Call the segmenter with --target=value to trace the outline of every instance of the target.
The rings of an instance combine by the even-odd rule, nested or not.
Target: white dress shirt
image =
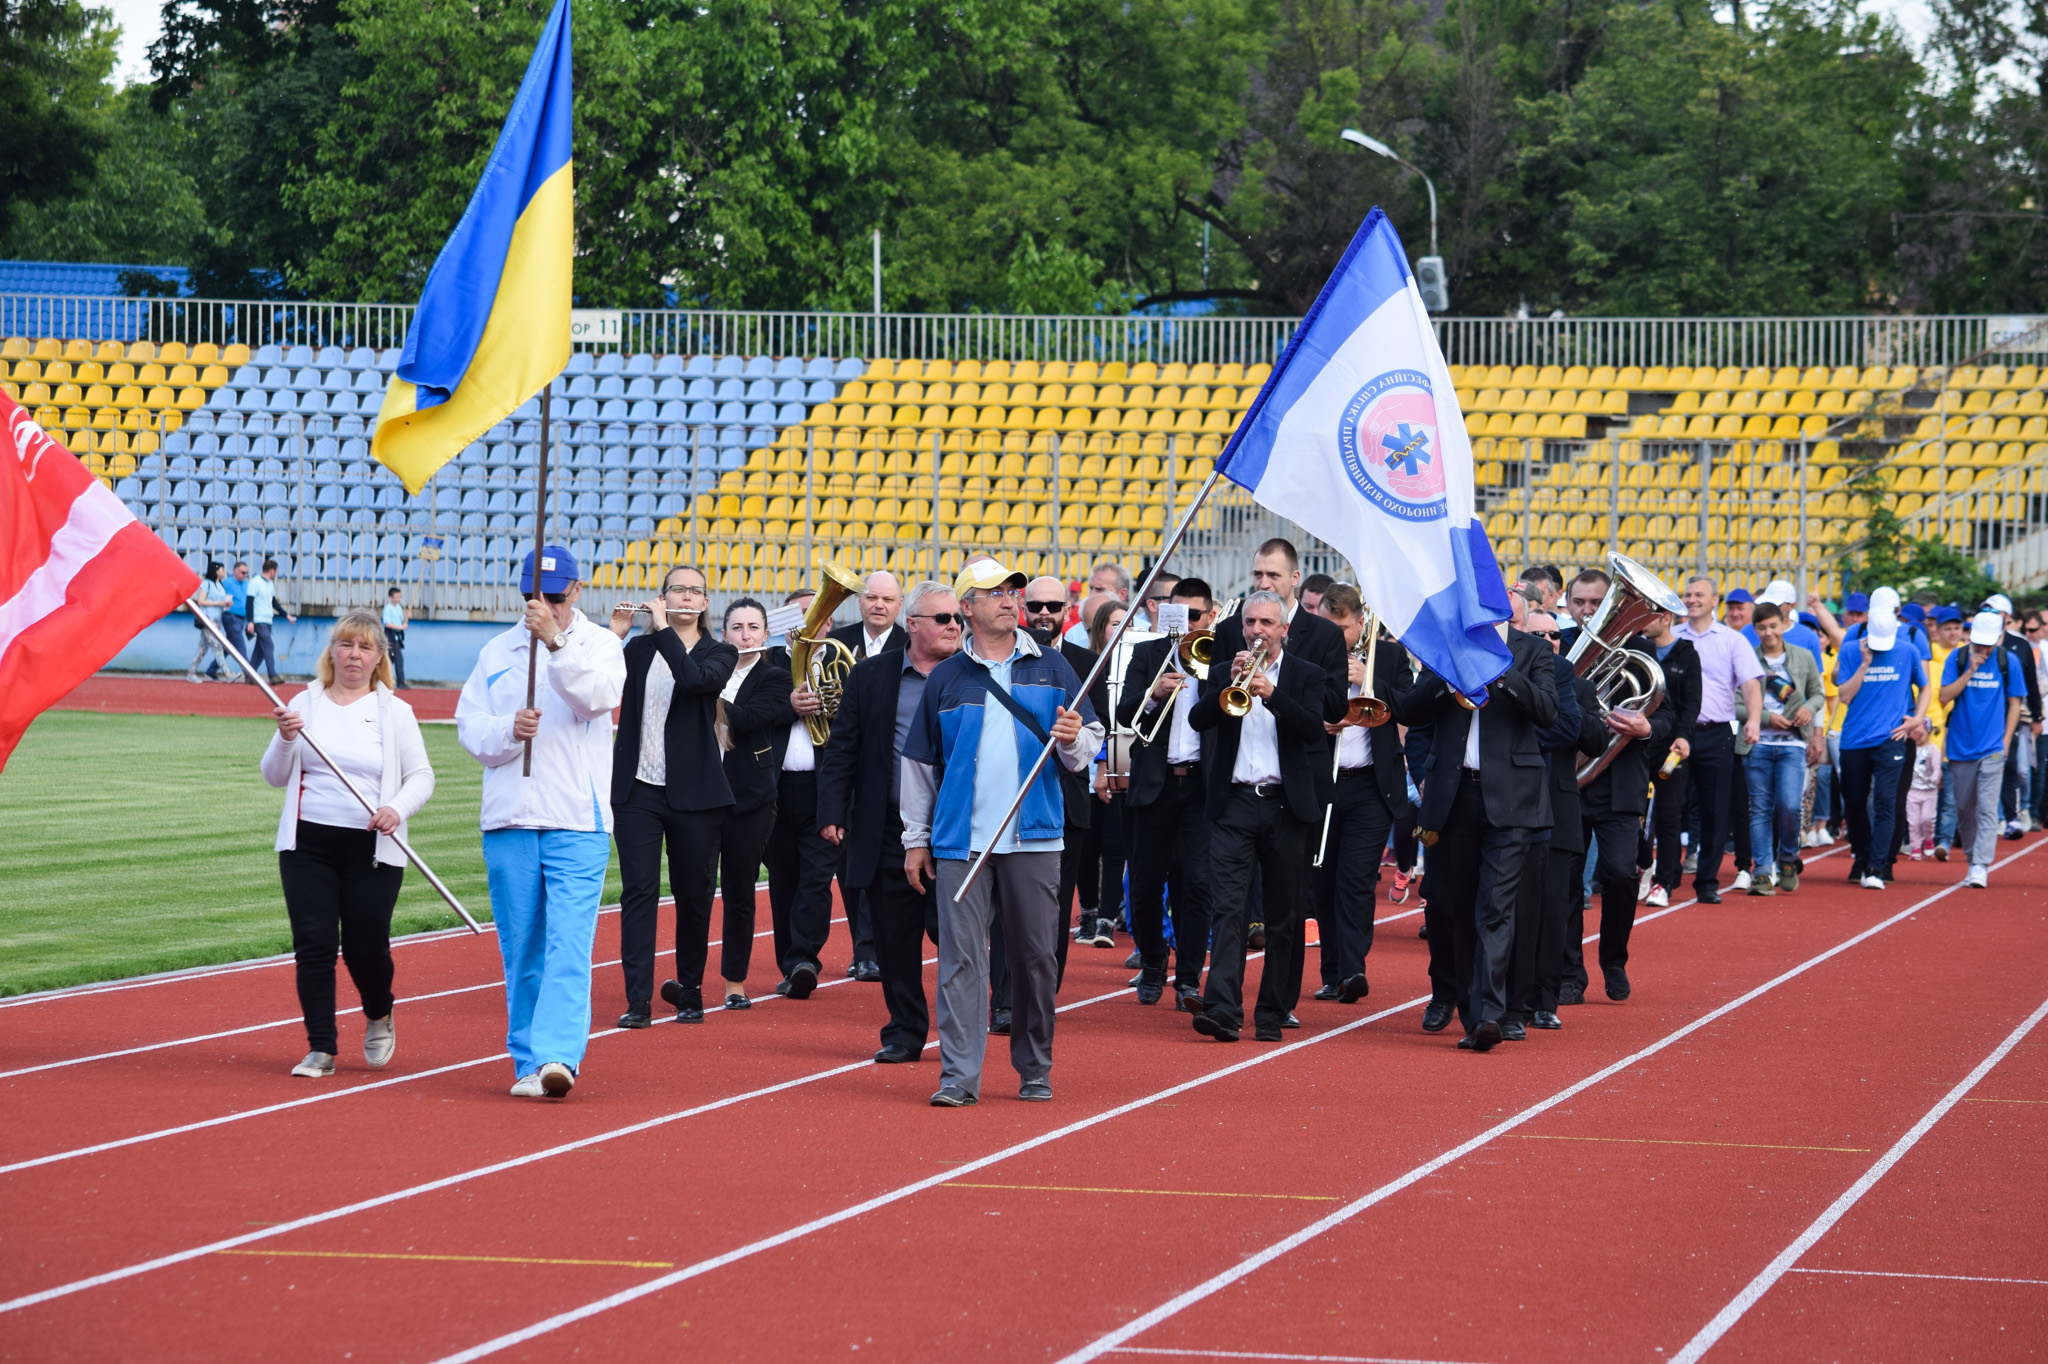
[[[862,627],[863,641],[863,658],[873,658],[886,651],[891,627],[885,627],[880,635],[868,634],[864,622]]]
[[[1198,763],[1201,755],[1201,737],[1192,727],[1188,718],[1197,700],[1198,687],[1191,682],[1178,689],[1174,701],[1174,713],[1169,725],[1167,756],[1168,764],[1176,766]]]
[[[784,758],[780,768],[784,772],[812,772],[816,770],[816,751],[809,735],[805,720],[800,718],[791,726]]]
[[[1354,726],[1342,730],[1338,739],[1339,749],[1338,766],[1340,770],[1349,770],[1371,766],[1374,762],[1368,727]],[[1355,697],[1363,694],[1363,684],[1352,684],[1349,689],[1348,696]]]
[[[1279,784],[1281,777],[1277,740],[1277,723],[1261,698],[1254,695],[1249,711],[1242,720],[1237,754],[1232,776],[1233,782],[1246,785]],[[1277,660],[1264,668],[1264,675],[1276,684],[1280,665]]]
[[[1481,712],[1476,709],[1472,712],[1463,758],[1462,767],[1476,771],[1481,770],[1480,743],[1480,728]]]

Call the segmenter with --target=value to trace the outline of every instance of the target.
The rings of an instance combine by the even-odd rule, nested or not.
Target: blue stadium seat
[[[717,377],[736,377],[744,374],[745,362],[743,357],[732,354],[720,354],[713,362],[712,374]]]
[[[777,422],[777,408],[773,401],[754,401],[747,406],[745,421],[757,424],[767,423],[771,424]]]
[[[655,387],[653,396],[660,400],[669,400],[680,399],[686,396],[687,385],[680,377],[666,377],[659,380]]]
[[[626,393],[625,382],[617,373],[603,372],[597,380],[596,395],[601,398],[623,397]]]
[[[593,374],[594,370],[593,356],[587,352],[577,352],[572,354],[563,372],[572,376]]]
[[[618,375],[624,370],[624,358],[617,352],[602,352],[595,357],[594,371],[601,375]]]
[[[805,391],[804,401],[814,404],[834,401],[837,395],[838,384],[828,378],[810,381]]]
[[[715,396],[720,402],[744,400],[746,393],[746,385],[744,381],[736,378],[726,378],[719,382],[716,389]]]
[[[776,396],[776,384],[770,380],[757,378],[748,382],[745,389],[746,400],[755,403],[773,400]]]
[[[305,345],[294,345],[287,350],[282,362],[296,368],[313,364],[315,352],[312,347]]]
[[[623,371],[627,376],[650,375],[654,374],[654,356],[644,352],[638,352],[625,359]]]
[[[569,416],[577,420],[597,419],[600,411],[598,401],[594,398],[580,398],[573,400]]]
[[[630,405],[623,397],[602,399],[601,419],[607,422],[627,420],[630,412]]]
[[[691,379],[712,377],[716,372],[716,361],[714,357],[699,354],[688,357],[684,364],[683,371],[684,376]]]
[[[588,374],[572,375],[568,381],[567,396],[574,398],[594,396],[600,396],[597,380]]]
[[[783,403],[777,410],[776,420],[778,424],[786,426],[801,424],[808,416],[809,409],[803,402]]]
[[[323,368],[339,367],[345,363],[346,351],[341,346],[329,345],[319,349],[316,354],[315,363]]]
[[[669,354],[658,357],[651,372],[658,377],[681,376],[684,372],[685,358],[676,354]]]
[[[276,345],[265,345],[258,348],[251,357],[250,363],[255,365],[270,366],[282,363],[284,355],[283,349]]]
[[[785,356],[775,363],[772,373],[779,378],[792,378],[801,376],[804,371],[804,361],[798,356]]]
[[[625,396],[630,400],[653,398],[656,392],[654,379],[646,376],[629,377],[626,382]]]
[[[354,370],[374,369],[377,364],[376,353],[369,347],[358,347],[348,352],[345,363],[348,368]]]
[[[650,398],[631,402],[629,420],[640,422],[651,422],[659,420],[660,406]]]
[[[774,360],[766,355],[757,355],[747,358],[743,372],[748,378],[772,376],[774,370]]]
[[[657,413],[656,420],[660,422],[679,424],[688,421],[688,404],[680,400],[670,400],[660,404]]]
[[[716,399],[718,382],[708,377],[698,377],[691,379],[686,388],[685,396],[692,401]]]
[[[803,372],[805,377],[813,380],[834,378],[836,371],[835,363],[830,357],[818,356],[807,362]]]
[[[843,380],[850,380],[860,378],[866,373],[867,364],[864,360],[854,357],[846,357],[839,360],[833,377]]]

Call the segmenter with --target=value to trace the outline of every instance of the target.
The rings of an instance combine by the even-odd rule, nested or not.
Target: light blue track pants
[[[519,1078],[550,1062],[563,1062],[573,1071],[580,1067],[590,1030],[592,947],[611,843],[605,832],[515,828],[484,832],[483,849],[506,981],[508,1018],[507,1046]]]

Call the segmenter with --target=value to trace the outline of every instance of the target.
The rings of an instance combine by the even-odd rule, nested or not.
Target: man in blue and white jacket
[[[459,741],[484,767],[481,822],[485,862],[507,986],[508,1049],[515,1065],[515,1097],[563,1097],[576,1082],[590,1027],[591,952],[610,849],[613,710],[621,701],[626,675],[622,646],[610,629],[585,617],[576,606],[582,588],[575,559],[563,547],[544,548],[536,592],[532,552],[525,557],[520,589],[529,595],[524,618],[484,646],[459,698],[456,714]],[[540,649],[534,707],[525,707],[529,654]],[[522,769],[528,739],[532,741],[531,772]]]
[[[992,914],[1001,913],[1011,988],[1011,1060],[1020,1077],[1020,1099],[1049,1101],[1059,933],[1063,930],[1057,896],[1065,820],[1062,781],[1049,765],[1031,785],[1014,822],[998,828],[1048,737],[1057,743],[1058,760],[1072,773],[1086,769],[1101,748],[1104,732],[1067,661],[1018,630],[1026,575],[983,557],[969,562],[956,579],[955,591],[970,629],[963,649],[932,669],[902,747],[901,808],[906,877],[918,892],[936,875],[939,925],[938,1022],[942,1080],[931,1104],[955,1108],[978,1102],[987,1038],[988,945]],[[953,901],[975,857],[993,845],[994,855],[959,904]]]

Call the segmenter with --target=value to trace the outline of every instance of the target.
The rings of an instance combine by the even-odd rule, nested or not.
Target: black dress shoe
[[[1425,1009],[1421,1025],[1424,1031],[1430,1033],[1439,1033],[1446,1028],[1450,1020],[1454,1005],[1448,1002],[1431,1001]]]
[[[905,1046],[891,1044],[883,1047],[875,1053],[874,1060],[877,1064],[904,1064],[918,1061],[918,1052]]]
[[[1504,1020],[1500,1026],[1501,1035],[1504,1040],[1520,1042],[1526,1040],[1526,1032],[1524,1023],[1518,1020]]]
[[[1582,1004],[1584,1000],[1584,994],[1583,987],[1569,982],[1561,988],[1558,1003],[1560,1007]]]
[[[818,975],[816,967],[808,963],[802,963],[792,969],[787,980],[786,997],[799,1000],[808,998],[814,991],[818,982]]]
[[[878,963],[871,960],[864,960],[855,963],[854,974],[854,979],[860,982],[871,983],[878,982],[883,978]]]
[[[692,1005],[678,1010],[676,1021],[680,1024],[700,1024],[704,1021],[705,1015],[702,1005]]]
[[[1137,1001],[1142,1005],[1152,1005],[1157,1003],[1163,995],[1163,982],[1147,978],[1141,974],[1136,986]]]
[[[1610,1000],[1617,1002],[1626,1001],[1631,995],[1631,986],[1624,969],[1619,967],[1603,968],[1605,991]]]
[[[1134,951],[1126,958],[1125,968],[1134,970],[1142,968],[1142,956],[1140,952]]]
[[[1282,1033],[1280,1028],[1269,1025],[1260,1025],[1255,1028],[1255,1041],[1276,1043],[1282,1040]]]
[[[726,1011],[742,1011],[752,1009],[752,1000],[743,994],[730,994],[725,997],[724,1007]]]
[[[1287,1029],[1293,1029],[1298,1030],[1302,1026],[1297,1016],[1291,1010],[1283,1020],[1281,1026]]]
[[[1239,1030],[1228,1026],[1220,1020],[1205,1012],[1197,1012],[1192,1021],[1193,1029],[1204,1036],[1223,1042],[1235,1043],[1240,1040]]]
[[[1338,998],[1338,986],[1326,984],[1315,991],[1311,997],[1317,1000],[1331,1001]]]
[[[1369,986],[1365,974],[1361,972],[1345,980],[1339,988],[1336,998],[1338,1002],[1346,1004],[1355,1003],[1369,994]]]
[[[1530,1021],[1529,1026],[1549,1030],[1561,1029],[1562,1023],[1555,1012],[1542,1010],[1537,1010]]]
[[[1202,1012],[1202,998],[1199,989],[1180,987],[1176,989],[1176,1011],[1197,1014]]]
[[[704,1018],[701,994],[693,991],[686,995],[678,982],[671,979],[663,983],[659,990],[662,1000],[677,1010],[677,1023],[701,1023]]]
[[[773,990],[774,995],[786,997],[788,995],[791,983],[788,977],[785,977],[778,981]]]
[[[1266,944],[1266,937],[1265,924],[1261,922],[1254,922],[1249,925],[1247,937],[1247,942],[1249,950],[1263,950]]]
[[[978,1097],[967,1092],[959,1086],[949,1084],[944,1086],[932,1095],[929,1101],[930,1106],[954,1108],[972,1106],[978,1103]]]
[[[645,1002],[629,1002],[628,1010],[618,1018],[617,1026],[622,1029],[640,1029],[649,1027],[652,1022],[650,1004]]]
[[[993,1010],[988,1030],[991,1035],[1008,1036],[1011,1030],[1011,1011],[1008,1007]]]
[[[1716,888],[1702,888],[1696,890],[1696,899],[1699,904],[1715,905],[1723,903],[1722,897]]]
[[[1502,1039],[1502,1031],[1499,1024],[1489,1020],[1481,1023],[1470,1033],[1461,1039],[1457,1045],[1461,1049],[1465,1049],[1483,1053],[1491,1050]]]

